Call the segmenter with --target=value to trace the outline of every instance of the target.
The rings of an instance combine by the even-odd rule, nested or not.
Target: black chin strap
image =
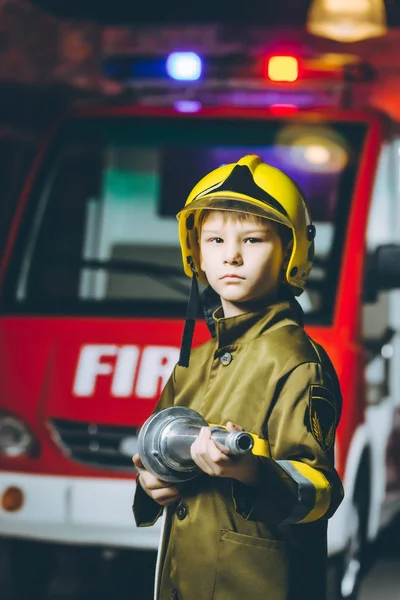
[[[213,318],[214,313],[221,305],[221,300],[219,295],[209,286],[207,286],[201,295],[201,302],[206,323],[209,330],[213,338],[217,337],[216,336],[216,329],[215,322]]]
[[[192,260],[190,257],[189,263],[192,271],[192,276],[191,285],[187,309],[186,317],[181,344],[179,360],[177,365],[187,368],[189,365],[189,361],[192,343],[195,324],[198,311],[199,293],[196,270]]]

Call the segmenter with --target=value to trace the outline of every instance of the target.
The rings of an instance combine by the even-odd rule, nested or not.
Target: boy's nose
[[[224,258],[224,264],[226,264],[241,265],[243,262],[241,254],[236,248],[227,248],[226,251]]]

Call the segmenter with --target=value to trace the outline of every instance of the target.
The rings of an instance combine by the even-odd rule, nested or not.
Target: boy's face
[[[284,266],[287,262],[284,249],[275,224],[267,219],[252,219],[240,220],[231,215],[216,211],[210,211],[202,224],[200,240],[201,267],[206,274],[210,286],[220,295],[225,316],[232,316],[246,312],[254,307],[260,302],[266,303],[275,301],[281,283]]]

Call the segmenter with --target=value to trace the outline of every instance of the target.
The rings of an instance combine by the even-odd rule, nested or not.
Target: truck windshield
[[[178,240],[176,215],[194,184],[209,171],[225,163],[235,162],[246,153],[258,154],[268,163],[282,169],[298,183],[309,203],[317,231],[315,262],[307,290],[299,299],[306,314],[306,322],[326,324],[332,319],[349,207],[365,134],[365,125],[358,123],[346,123],[245,119],[219,119],[188,116],[175,118],[118,116],[79,118],[66,122],[51,146],[33,187],[8,273],[2,310],[25,314],[184,317],[190,281],[183,274]]]

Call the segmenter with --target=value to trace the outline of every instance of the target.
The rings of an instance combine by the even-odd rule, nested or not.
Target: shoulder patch
[[[325,453],[332,447],[335,436],[337,416],[337,411],[334,397],[331,391],[324,386],[317,384],[310,385],[308,414],[310,431]]]

